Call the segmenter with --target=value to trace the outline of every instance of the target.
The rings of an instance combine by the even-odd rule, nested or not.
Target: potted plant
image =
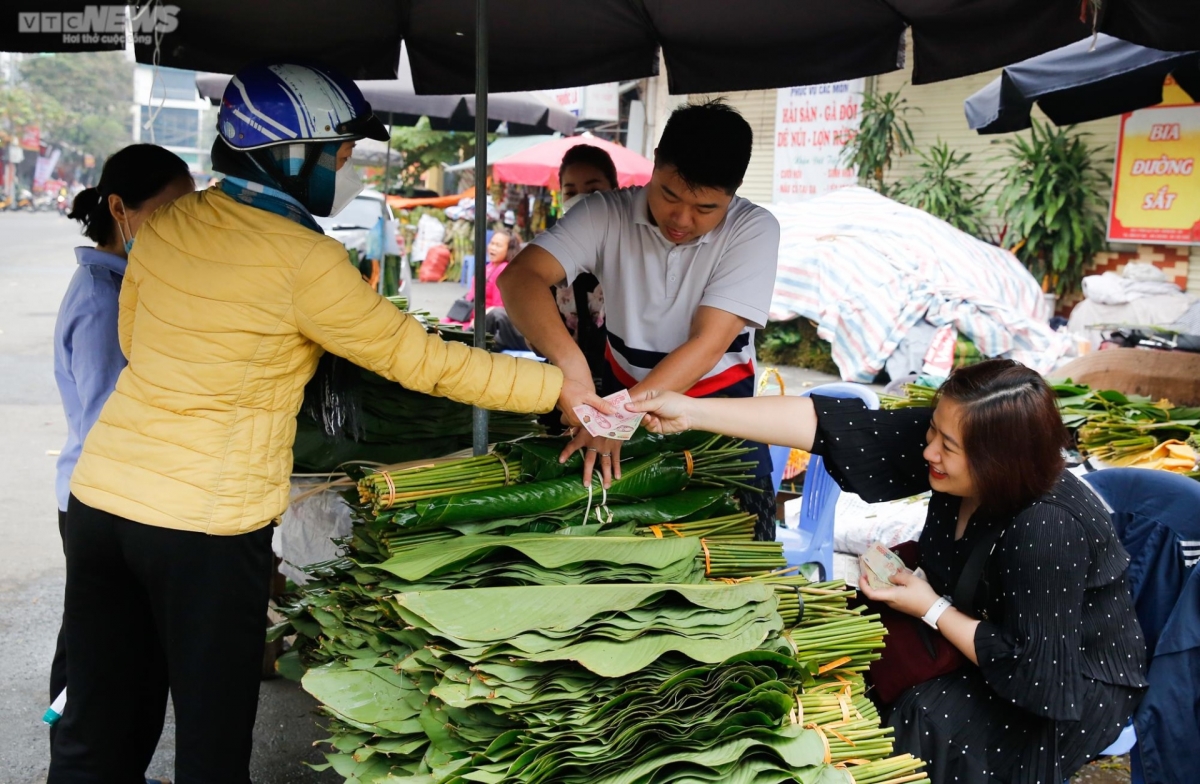
[[[892,199],[925,211],[964,232],[981,239],[987,239],[988,231],[985,221],[985,198],[990,186],[979,191],[966,180],[973,174],[963,170],[971,157],[970,153],[958,154],[940,139],[929,151],[919,151],[918,175],[906,179],[893,188]]]
[[[1105,211],[1111,179],[1106,171],[1112,160],[1100,158],[1095,149],[1086,143],[1086,134],[1074,132],[1073,126],[1060,129],[1034,119],[1029,137],[1017,137],[1004,142],[1010,163],[1004,171],[996,207],[1004,226],[1001,239],[1003,246],[1011,250],[1041,283],[1044,291],[1059,296],[1078,288],[1085,268],[1105,245]]]
[[[846,144],[841,155],[844,165],[854,167],[865,185],[884,195],[888,195],[888,189],[884,179],[886,172],[892,167],[893,159],[913,150],[913,134],[905,118],[910,108],[899,90],[878,95],[869,93],[864,96],[860,111],[860,124],[857,133]]]

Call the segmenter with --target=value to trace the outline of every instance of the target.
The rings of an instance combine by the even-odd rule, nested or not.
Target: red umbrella
[[[610,155],[616,167],[619,188],[647,184],[652,176],[653,162],[626,148],[598,138],[577,136],[550,140],[494,162],[493,173],[496,180],[504,182],[557,189],[559,168],[563,157],[567,150],[579,144],[589,144],[602,149]]]

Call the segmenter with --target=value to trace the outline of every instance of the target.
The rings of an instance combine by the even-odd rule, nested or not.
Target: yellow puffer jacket
[[[145,524],[226,536],[257,530],[281,514],[288,504],[295,422],[304,387],[326,349],[409,388],[470,404],[518,412],[545,412],[553,408],[562,387],[561,371],[551,366],[481,351],[434,337],[364,283],[341,244],[282,217],[238,202],[213,188],[182,198],[156,213],[138,232],[120,294],[120,345],[129,362],[87,439],[72,478],[72,493],[85,504]]]

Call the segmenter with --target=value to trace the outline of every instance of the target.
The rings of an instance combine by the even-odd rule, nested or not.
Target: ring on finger
[[[611,458],[611,453],[602,453],[600,456],[603,458]]]
[[[598,449],[597,449],[593,447],[585,447],[585,450],[590,452],[594,452],[598,453]]]

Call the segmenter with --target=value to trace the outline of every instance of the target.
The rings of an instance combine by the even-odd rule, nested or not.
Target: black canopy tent
[[[395,79],[402,39],[407,44],[416,92],[423,94],[476,92],[477,182],[485,183],[488,92],[557,88],[642,78],[656,73],[661,48],[672,93],[760,89],[820,83],[890,72],[902,66],[906,30],[913,35],[914,83],[934,82],[1001,67],[1077,41],[1098,30],[1149,47],[1174,51],[1200,49],[1200,3],[1187,0],[845,0],[757,0],[748,4],[717,0],[356,0],[352,4],[336,0],[142,0],[132,8],[138,61],[173,67],[230,73],[253,60],[315,59],[334,65],[355,79]],[[41,0],[36,21],[19,0],[0,0],[0,51],[73,51],[120,48],[109,42],[68,41],[54,24],[55,11],[82,13],[87,0]],[[483,344],[483,254],[476,254],[476,345]],[[486,412],[476,411],[475,451],[486,450]],[[483,247],[486,225],[476,225],[476,246]],[[33,29],[48,19],[50,32]]]
[[[432,130],[474,131],[476,98],[474,94],[450,94],[440,95],[418,94],[415,89],[407,54],[402,47],[396,78],[356,80],[357,84],[377,115],[388,125],[413,126],[421,117],[428,117]],[[488,103],[488,128],[493,133],[503,125],[509,136],[544,135],[558,133],[569,135],[574,131],[578,118],[563,109],[552,106],[528,94],[492,94]],[[201,96],[218,105],[231,76],[221,73],[197,73],[196,86]]]
[[[1167,52],[1149,48],[1101,34],[1004,68],[1001,75],[965,100],[964,109],[969,127],[981,134],[1003,133],[1030,128],[1032,106],[1036,102],[1049,119],[1058,125],[1068,125],[1113,116],[1160,103],[1163,99],[1164,80],[1169,74],[1195,100],[1200,101],[1200,52]]]

